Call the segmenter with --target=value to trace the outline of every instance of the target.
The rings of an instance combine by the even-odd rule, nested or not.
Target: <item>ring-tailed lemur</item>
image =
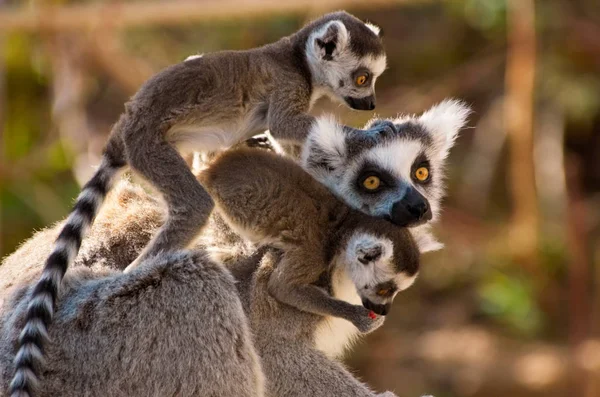
[[[32,292],[27,319],[19,341],[20,351],[16,358],[16,373],[10,389],[13,395],[27,395],[39,367],[48,327],[52,318],[61,281],[69,265],[75,259],[85,233],[93,221],[105,197],[120,171],[127,165],[151,183],[164,197],[169,207],[169,218],[132,266],[136,265],[141,259],[163,251],[186,247],[203,227],[213,206],[212,200],[192,174],[179,152],[187,150],[216,150],[230,146],[268,127],[277,139],[302,140],[306,135],[315,119],[306,113],[318,97],[324,95],[341,100],[353,109],[372,110],[375,106],[374,84],[377,78],[385,69],[386,58],[381,39],[372,27],[345,12],[337,12],[321,17],[290,36],[263,47],[246,51],[224,51],[193,58],[165,69],[147,81],[129,103],[113,129],[104,150],[102,163],[90,181],[84,186],[47,262],[40,280]]]
[[[383,219],[371,216],[349,207],[336,197],[323,185],[314,179],[291,159],[267,151],[254,149],[233,149],[220,154],[198,178],[214,200],[219,213],[238,235],[252,242],[275,247],[284,250],[283,256],[269,284],[270,293],[281,302],[311,313],[342,318],[353,323],[361,332],[368,332],[373,328],[377,315],[369,317],[370,311],[380,315],[386,315],[397,292],[409,287],[416,277],[419,265],[418,249],[407,229],[398,227]],[[335,262],[343,263],[362,300],[362,306],[336,299],[317,284],[319,279],[333,267]]]
[[[460,128],[464,124],[468,109],[456,102],[447,101],[419,116],[394,120],[398,133],[407,129],[402,125],[407,123],[420,133],[396,134],[367,147],[352,147],[352,141],[344,136],[343,127],[323,118],[318,124],[328,129],[312,131],[304,159],[313,158],[315,162],[302,165],[323,182],[348,184],[335,190],[341,192],[346,190],[361,198],[360,189],[357,185],[361,164],[370,159],[393,177],[395,186],[412,185],[428,200],[436,216],[442,194],[445,159]],[[81,273],[73,272],[69,278],[74,289],[91,291],[84,300],[67,290],[57,309],[57,324],[50,331],[50,336],[61,340],[61,344],[49,345],[46,375],[42,380],[48,395],[71,397],[67,392],[72,384],[77,386],[78,378],[70,376],[78,370],[92,378],[98,373],[92,362],[104,363],[110,369],[105,356],[109,350],[90,348],[90,342],[96,343],[95,328],[78,328],[79,324],[94,318],[112,336],[108,342],[120,347],[122,360],[135,366],[135,361],[156,365],[150,375],[171,364],[168,357],[152,360],[151,350],[143,350],[136,356],[126,346],[140,336],[131,334],[131,328],[117,321],[106,321],[134,314],[145,301],[114,291],[123,300],[121,305],[106,305],[101,302],[111,297],[92,293],[104,285],[94,280],[81,280]],[[161,205],[138,188],[125,187],[110,198],[83,244],[74,268],[90,267],[95,278],[104,279],[107,272],[125,268],[142,250],[161,223],[163,211]],[[26,315],[27,285],[37,278],[61,226],[57,225],[52,229],[40,232],[4,261],[0,269],[0,385],[7,388],[13,369],[12,364],[19,327]],[[348,333],[349,328],[324,324],[323,329],[330,332],[296,347],[303,353],[287,348],[261,358],[267,377],[282,377],[279,373],[269,373],[266,369],[287,360],[289,354],[298,360],[305,356],[305,365],[318,370],[322,361],[325,368],[335,368],[334,378],[342,370],[339,380],[353,377],[331,358],[342,350],[356,334]],[[221,247],[231,245],[232,258],[226,263],[238,280],[237,286],[247,313],[251,302],[249,291],[254,268],[260,259],[260,253],[252,255],[250,250],[237,248],[238,243],[230,233],[222,234],[221,223],[212,224],[205,234]],[[155,299],[173,308],[181,308],[181,316],[192,321],[204,321],[196,317],[209,297],[201,296],[190,311],[178,301],[188,298],[176,285],[185,281],[173,276],[174,287],[165,290],[148,288],[147,292],[155,298],[147,300],[151,306]],[[193,353],[198,351],[190,347],[190,341],[199,341],[204,328],[191,326],[189,335],[173,334],[170,347],[180,353],[180,363],[187,363],[193,367]],[[158,346],[164,346],[166,339],[159,337],[172,331],[172,326],[157,315],[137,319],[145,334],[154,339]],[[426,188],[414,182],[410,176],[418,159],[424,156],[429,160],[431,175]],[[96,390],[100,394],[116,381],[129,379],[131,373],[111,372],[112,377],[96,378]],[[388,189],[374,193],[372,202],[378,199],[384,204],[394,199]],[[425,226],[409,229],[416,239],[423,238]],[[324,169],[312,154],[321,156],[333,165]],[[331,379],[320,377],[313,380],[326,389]],[[437,241],[424,239],[430,250],[439,248]],[[190,381],[202,382],[202,368],[198,368],[198,377]],[[282,330],[266,328],[264,338],[268,338],[269,332]],[[168,277],[173,268],[165,267],[164,277]],[[137,396],[149,395],[142,386]],[[141,270],[130,274],[134,278],[142,275]],[[115,275],[112,282],[120,283],[120,276]],[[17,302],[7,300],[14,292]],[[328,168],[336,178],[327,178]],[[288,375],[292,378],[299,375],[291,370]],[[395,153],[401,154],[405,161],[396,158]],[[162,379],[158,374],[159,378],[155,384],[160,387]],[[17,323],[6,320],[10,315]],[[76,352],[87,352],[85,358]],[[327,340],[338,342],[333,347]],[[230,351],[226,345],[223,354]],[[169,384],[164,381],[165,391]],[[355,380],[343,384],[351,385]],[[76,392],[72,396],[82,395]]]

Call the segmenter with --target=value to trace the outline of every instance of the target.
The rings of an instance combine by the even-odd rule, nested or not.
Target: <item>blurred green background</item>
[[[448,195],[442,220],[435,230],[447,247],[441,253],[425,255],[421,277],[415,286],[399,296],[385,326],[357,346],[346,362],[376,390],[394,390],[398,395],[475,396],[600,396],[600,67],[600,3],[596,0],[466,0],[282,1],[251,0],[135,2],[53,1],[0,1],[0,121],[2,144],[0,163],[0,256],[6,256],[35,231],[65,217],[83,182],[90,176],[111,126],[123,108],[123,103],[150,74],[195,53],[255,47],[291,33],[312,17],[341,7],[382,27],[390,65],[377,84],[379,116],[421,112],[448,95],[471,103],[475,111],[449,159]],[[345,123],[359,126],[373,115],[320,101],[313,112],[335,112]]]

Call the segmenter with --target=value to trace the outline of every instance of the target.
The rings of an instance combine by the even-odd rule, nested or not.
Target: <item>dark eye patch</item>
[[[365,162],[358,173],[355,182],[358,191],[362,192],[366,194],[372,194],[381,192],[382,190],[389,189],[395,187],[397,183],[395,177],[391,173],[384,169],[374,164],[369,162]],[[363,181],[370,176],[375,176],[379,178],[381,182],[380,187],[374,190],[370,190],[366,189],[363,185]]]
[[[379,296],[384,297],[390,297],[394,295],[394,294],[398,289],[398,288],[395,282],[390,280],[386,282],[376,285],[374,290]],[[383,294],[378,294],[377,291],[387,291]]]

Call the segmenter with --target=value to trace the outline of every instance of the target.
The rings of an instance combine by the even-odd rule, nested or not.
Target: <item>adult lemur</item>
[[[169,206],[168,219],[133,265],[145,258],[164,251],[186,247],[206,222],[213,205],[212,200],[193,175],[178,151],[193,150],[207,151],[225,148],[267,128],[278,139],[301,140],[306,136],[314,120],[307,112],[318,96],[325,95],[341,100],[354,109],[371,110],[375,107],[374,84],[385,68],[386,58],[378,30],[343,11],[321,17],[290,36],[263,47],[246,51],[225,51],[194,58],[167,68],[146,82],[125,107],[125,111],[113,128],[100,167],[83,189],[47,261],[40,280],[32,294],[26,323],[19,340],[20,350],[16,360],[16,374],[10,390],[15,393],[29,389],[28,383],[34,381],[61,282],[69,265],[75,259],[85,233],[91,224],[119,171],[127,165],[157,188]]]
[[[75,397],[81,395],[121,396],[175,395],[177,391],[202,390],[203,386],[223,388],[223,396],[246,394],[230,392],[228,377],[242,379],[242,373],[256,374],[250,360],[233,366],[240,348],[248,345],[244,326],[221,341],[214,341],[222,328],[218,322],[227,317],[241,322],[237,303],[241,295],[245,311],[250,316],[258,350],[269,385],[284,392],[286,385],[300,385],[322,392],[314,395],[334,395],[342,387],[358,396],[374,396],[335,360],[357,335],[351,323],[324,318],[315,320],[313,315],[287,309],[281,312],[285,320],[258,326],[261,313],[250,308],[258,295],[251,296],[251,282],[262,252],[244,256],[244,251],[232,246],[231,252],[241,254],[230,260],[228,267],[236,278],[239,295],[233,291],[224,271],[221,278],[207,277],[204,268],[219,269],[207,262],[179,254],[166,254],[125,276],[120,272],[138,255],[162,222],[162,206],[138,189],[122,186],[108,201],[86,240],[57,307],[55,326],[50,329],[50,336],[61,342],[48,345],[46,366],[40,376],[47,396]],[[358,146],[354,136],[327,118],[321,118],[305,144],[303,167],[330,189],[352,199],[353,206],[373,211],[392,205],[402,190],[413,189],[427,198],[436,221],[442,195],[445,159],[468,112],[466,107],[455,102],[444,102],[420,116],[394,119],[395,130],[381,129],[380,138]],[[0,387],[5,390],[11,378],[17,338],[27,312],[27,298],[62,225],[58,225],[34,236],[0,265]],[[317,324],[316,330],[291,344],[281,337],[294,330],[288,321]],[[440,248],[436,241],[425,238],[426,224],[409,230],[426,250]],[[361,302],[354,289],[331,288],[335,297],[357,304]],[[377,189],[368,192],[363,185],[367,169],[386,182]],[[222,293],[208,296],[195,287],[206,282]],[[421,182],[415,174],[425,164],[429,176]],[[205,375],[214,368],[221,373],[207,385]],[[211,238],[222,235],[213,224],[204,234]],[[263,297],[267,310],[278,310],[270,297]],[[264,352],[261,346],[281,341]],[[229,240],[221,239],[215,242],[222,248]],[[319,376],[305,377],[307,369]],[[219,357],[214,364],[208,351]],[[167,309],[169,321],[159,314]],[[177,356],[163,354],[165,348]],[[127,387],[125,394],[119,386]]]

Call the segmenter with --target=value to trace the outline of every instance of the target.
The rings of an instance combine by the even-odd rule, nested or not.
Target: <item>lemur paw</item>
[[[354,316],[351,320],[360,332],[366,334],[371,332],[379,328],[383,324],[385,317],[380,315],[377,315],[370,310],[358,305],[357,304]]]

